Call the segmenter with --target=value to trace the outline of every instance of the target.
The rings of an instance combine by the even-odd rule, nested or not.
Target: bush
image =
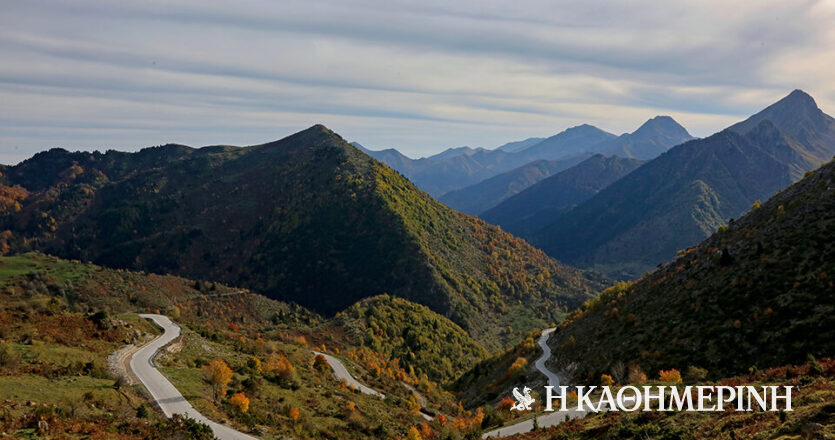
[[[8,342],[0,344],[0,366],[5,367],[11,369],[16,368],[20,360],[20,356],[11,343]]]
[[[687,381],[691,383],[697,383],[702,382],[706,380],[709,372],[705,369],[694,366],[689,366],[685,374]]]
[[[669,370],[663,370],[659,371],[659,380],[663,382],[676,383],[681,383],[682,381],[681,375],[679,371],[675,369],[671,369]]]
[[[643,383],[647,381],[647,376],[639,366],[634,365],[629,368],[627,378],[628,382],[632,384]]]
[[[240,392],[234,395],[230,398],[229,402],[239,413],[244,414],[249,410],[250,400],[244,393]]]
[[[602,374],[600,380],[601,385],[604,386],[611,386],[615,383],[611,375],[606,374]]]

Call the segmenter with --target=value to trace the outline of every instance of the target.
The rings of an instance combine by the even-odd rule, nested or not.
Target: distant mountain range
[[[720,226],[747,211],[756,200],[764,200],[832,157],[835,152],[835,120],[821,111],[809,95],[797,90],[768,108],[744,121],[705,139],[690,141],[673,148],[624,177],[565,214],[556,216],[551,224],[525,237],[559,260],[584,267],[592,267],[616,277],[631,278],[674,256],[677,250],[689,247],[708,236]]]
[[[18,165],[4,168],[0,181],[0,194],[10,194],[0,217],[0,247],[7,251],[39,250],[60,256],[115,267],[185,275],[195,279],[216,280],[248,288],[331,315],[367,297],[386,293],[423,304],[456,322],[488,349],[496,349],[521,338],[526,331],[560,320],[566,308],[576,307],[592,295],[601,284],[577,270],[562,265],[520,240],[478,219],[458,213],[437,202],[394,171],[366,155],[323,126],[316,126],[278,141],[250,147],[215,146],[198,149],[173,144],[132,153],[72,153],[58,148],[40,153]]]
[[[640,366],[651,376],[661,369],[677,368],[684,373],[690,366],[706,369],[712,379],[787,364],[807,364],[809,354],[818,357],[830,356],[835,350],[835,305],[832,300],[835,265],[835,162],[830,162],[714,234],[696,247],[686,250],[676,259],[632,284],[624,283],[609,289],[585,305],[558,329],[551,342],[557,354],[555,361],[564,369],[570,365],[575,380],[582,382],[629,367]],[[771,118],[735,126],[740,130],[754,129],[775,118],[782,126],[783,109],[799,110],[819,122],[827,119],[812,110],[807,96],[794,94],[765,113]],[[813,139],[822,140],[819,132],[797,127]]]
[[[555,219],[578,204],[587,200],[604,188],[641,166],[644,162],[637,159],[626,159],[615,156],[607,157],[597,154],[574,166],[549,177],[508,198],[496,206],[479,215],[488,223],[500,225],[503,229],[518,235],[526,235],[536,231],[549,224]]]
[[[512,170],[487,179],[477,184],[457,190],[451,191],[439,198],[440,201],[462,212],[473,215],[478,215],[501,202],[547,177],[566,169],[584,160],[588,155],[581,154],[570,158],[559,160],[537,160]]]
[[[594,154],[617,155],[628,158],[651,159],[668,148],[693,138],[685,129],[668,116],[659,116],[649,120],[634,132],[617,136],[587,124],[570,128],[548,138],[532,138],[503,145],[493,150],[465,147],[452,148],[430,157],[418,159],[411,159],[393,149],[375,151],[369,150],[356,143],[354,145],[373,157],[385,163],[411,180],[420,188],[437,198],[441,198],[452,207],[468,213],[475,214],[493,207],[504,199],[549,175],[564,169],[566,167],[531,163],[543,160],[558,160],[563,163],[578,162]],[[534,167],[517,171],[516,176],[528,176],[520,178],[509,176],[499,180],[507,183],[502,187],[498,181],[485,182],[490,178],[529,165]],[[446,194],[483,182],[485,186],[470,189],[458,194]],[[473,204],[471,195],[480,200]],[[542,173],[548,169],[552,170],[550,174]]]

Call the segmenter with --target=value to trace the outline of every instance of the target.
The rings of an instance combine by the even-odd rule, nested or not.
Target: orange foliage
[[[282,379],[287,380],[291,378],[295,369],[295,368],[283,354],[277,353],[273,353],[268,358],[263,368],[265,372],[276,375]]]
[[[293,422],[298,422],[298,421],[300,417],[300,412],[299,408],[295,407],[293,407],[289,409],[288,415]]]
[[[232,379],[233,372],[223,360],[218,358],[210,362],[204,369],[204,377],[209,384],[211,385],[215,402],[226,393],[226,387]]]
[[[321,354],[317,354],[314,359],[313,367],[318,371],[323,373],[329,371],[330,367],[325,357]]]
[[[499,410],[508,410],[513,407],[515,403],[513,399],[509,397],[504,397],[499,403],[496,408]]]
[[[244,393],[240,392],[233,395],[230,399],[230,404],[236,408],[241,413],[245,413],[249,410],[250,400]]]
[[[659,371],[659,378],[662,382],[681,383],[682,379],[681,375],[679,371],[675,369],[668,370],[663,370]]]

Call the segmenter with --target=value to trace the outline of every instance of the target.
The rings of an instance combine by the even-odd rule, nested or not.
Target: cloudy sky
[[[0,0],[0,163],[14,163],[46,148],[130,150],[170,142],[199,146],[213,144],[249,145],[277,139],[319,122],[371,148],[395,147],[414,158],[459,145],[489,147],[532,136],[547,136],[579,123],[590,123],[616,133],[631,131],[654,114],[670,114],[696,135],[705,136],[747,116],[799,87],[813,95],[825,112],[835,113],[835,1],[769,0],[620,1],[512,1],[470,0],[375,1],[295,0],[72,1]]]

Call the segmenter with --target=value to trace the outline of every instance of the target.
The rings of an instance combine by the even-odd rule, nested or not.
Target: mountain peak
[[[650,132],[654,133],[665,132],[672,135],[676,135],[685,138],[690,138],[692,137],[685,128],[671,117],[666,115],[659,115],[648,120],[637,129],[633,134],[638,135]]]
[[[312,146],[320,146],[336,142],[348,145],[347,142],[339,135],[322,124],[317,124],[308,128],[278,140],[264,144],[255,147],[259,149],[269,149],[274,146],[291,145],[298,147],[299,145]]]
[[[821,111],[812,97],[800,89],[796,89],[783,98],[747,119],[729,128],[740,133],[746,133],[758,126],[761,121],[770,120],[781,131],[793,137],[806,137],[805,131],[811,129],[822,131],[829,131],[835,122],[832,118]]]

